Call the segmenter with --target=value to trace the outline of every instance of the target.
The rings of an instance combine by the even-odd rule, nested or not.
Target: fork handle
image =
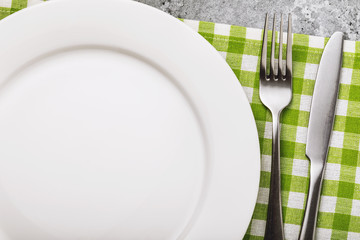
[[[281,185],[280,162],[280,137],[279,139],[280,131],[280,121],[279,123],[280,115],[280,111],[278,112],[272,113],[273,126],[272,141],[272,151],[271,174],[270,188],[267,218],[265,233],[265,240],[284,240],[283,219],[282,215],[281,192]]]
[[[315,239],[316,226],[321,189],[323,179],[324,171],[324,165],[325,167],[324,161],[312,161],[310,169],[310,181],[309,185],[308,196],[305,211],[302,227],[299,238],[299,240],[311,240]]]

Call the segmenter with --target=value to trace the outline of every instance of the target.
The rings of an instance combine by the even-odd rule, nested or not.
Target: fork
[[[280,159],[280,116],[283,109],[291,102],[292,96],[292,36],[291,29],[292,22],[290,13],[288,19],[287,47],[286,66],[284,70],[282,59],[283,32],[282,28],[283,22],[282,14],[281,17],[279,39],[279,60],[276,72],[275,63],[275,33],[276,14],[274,14],[272,34],[272,38],[270,64],[270,74],[267,76],[267,36],[268,14],[266,14],[263,36],[263,41],[260,68],[260,76],[259,93],[261,101],[272,113],[273,128],[272,135],[272,151],[271,176],[269,198],[265,236],[265,240],[277,240],[284,239],[283,220],[282,214],[281,193]]]

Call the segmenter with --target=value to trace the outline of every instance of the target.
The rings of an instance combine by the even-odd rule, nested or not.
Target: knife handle
[[[265,233],[265,240],[284,240],[283,219],[282,214],[281,191],[281,184],[280,161],[280,126],[279,121],[280,113],[272,113],[273,126],[272,147],[271,177],[270,184],[269,201],[268,206],[267,219]]]
[[[310,240],[315,239],[316,227],[318,210],[321,190],[324,172],[324,165],[325,167],[324,161],[311,161],[310,175],[310,179],[308,195],[305,211],[302,227],[299,238],[299,240]]]

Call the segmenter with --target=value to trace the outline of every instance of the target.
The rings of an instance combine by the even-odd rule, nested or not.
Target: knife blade
[[[319,201],[325,166],[328,150],[335,114],[336,103],[338,95],[340,75],[342,63],[343,41],[343,32],[335,32],[326,45],[321,58],[315,82],[314,91],[311,106],[306,145],[306,155],[310,161],[310,179],[308,196],[303,223],[299,239],[304,240],[315,239],[315,234]]]

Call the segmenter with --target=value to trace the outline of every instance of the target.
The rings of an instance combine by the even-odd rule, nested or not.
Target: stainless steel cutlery
[[[316,227],[317,217],[320,195],[330,138],[334,120],[336,102],[338,94],[340,74],[342,62],[343,40],[343,33],[337,32],[332,35],[325,48],[320,63],[317,74],[311,106],[306,146],[306,155],[310,161],[310,179],[308,196],[303,223],[299,239],[304,240],[314,239]],[[272,151],[271,174],[269,198],[266,227],[265,230],[265,239],[269,240],[272,239],[277,240],[285,239],[284,234],[281,199],[280,155],[280,129],[279,122],[282,110],[291,102],[292,96],[292,45],[291,22],[291,15],[289,15],[288,22],[286,67],[284,68],[282,60],[282,48],[283,34],[282,30],[283,20],[281,15],[279,38],[279,57],[278,65],[275,67],[275,38],[276,34],[275,29],[276,17],[274,14],[273,25],[269,76],[267,73],[267,37],[268,15],[266,15],[263,36],[263,41],[260,66],[260,74],[259,95],[262,102],[271,112],[273,125],[272,140]]]
[[[280,141],[279,137],[280,133],[280,116],[283,109],[291,102],[292,96],[292,33],[291,35],[292,24],[291,15],[289,15],[288,20],[287,46],[286,67],[284,68],[282,60],[282,42],[283,34],[282,30],[283,20],[281,15],[279,42],[279,61],[277,66],[275,66],[275,28],[276,18],[274,14],[270,63],[270,75],[267,74],[267,37],[268,15],[266,15],[263,37],[263,41],[260,68],[260,79],[259,92],[262,103],[271,111],[272,115],[273,126],[271,176],[268,210],[267,221],[265,235],[265,239],[284,239],[282,211],[281,196],[280,158]]]
[[[332,35],[325,48],[320,63],[317,74],[311,106],[306,146],[306,155],[310,161],[310,179],[308,196],[303,223],[299,239],[304,240],[315,239],[315,234],[318,209],[321,189],[328,149],[335,113],[336,102],[338,94],[340,74],[342,63],[343,39],[343,33],[337,32]]]

